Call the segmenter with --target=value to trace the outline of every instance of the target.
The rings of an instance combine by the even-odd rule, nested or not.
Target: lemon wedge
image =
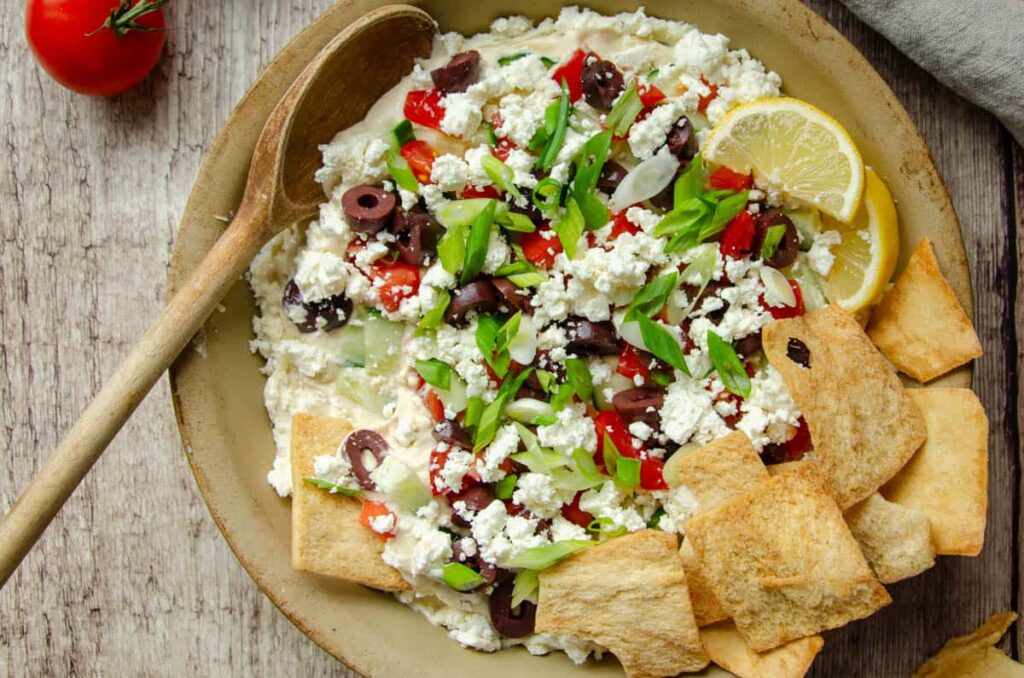
[[[733,109],[711,129],[702,150],[705,158],[714,163],[745,173],[753,172],[759,183],[791,199],[812,205],[840,221],[849,222],[857,211],[864,186],[864,167],[862,159],[849,134],[836,120],[816,107],[797,99],[781,97],[756,100]]]
[[[894,271],[899,250],[899,240],[897,214],[891,194],[883,182],[873,170],[866,168],[864,193],[860,208],[848,224],[824,217],[823,229],[839,231],[841,242],[830,249],[835,258],[832,268],[825,282],[828,298],[852,314],[877,302],[882,295]]]

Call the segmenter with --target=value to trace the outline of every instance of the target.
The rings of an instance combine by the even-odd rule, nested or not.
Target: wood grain
[[[0,496],[6,509],[87,401],[161,307],[170,248],[187,193],[203,153],[259,69],[330,0],[227,0],[172,5],[166,58],[141,89],[109,102],[86,99],[61,90],[36,68],[23,41],[20,3],[0,6],[0,131],[8,158],[0,177],[0,374],[4,452]],[[208,516],[184,462],[165,385],[149,397],[0,595],[0,675],[352,675],[298,632],[267,601],[236,562]],[[973,271],[977,325],[986,351],[974,382],[992,420],[991,509],[986,549],[979,559],[945,558],[923,577],[892,587],[896,603],[872,620],[831,635],[815,669],[815,676],[905,676],[950,635],[970,629],[989,613],[1020,606],[1018,537],[1024,529],[1019,510],[1020,370],[1024,288],[1018,273],[1024,242],[1024,156],[992,117],[947,91],[834,1],[809,2],[855,43],[896,91],[921,129],[950,188],[965,233]],[[1016,652],[1024,651],[1024,635],[1018,630]]]

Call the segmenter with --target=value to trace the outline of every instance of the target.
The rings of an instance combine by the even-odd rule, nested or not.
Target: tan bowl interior
[[[291,570],[289,551],[289,502],[278,498],[264,480],[273,456],[273,442],[262,399],[261,361],[248,351],[254,302],[248,286],[240,280],[197,338],[171,369],[172,391],[185,450],[200,489],[217,524],[247,571],[283,613],[323,648],[363,674],[392,676],[521,675],[543,676],[585,671],[590,675],[622,675],[614,661],[576,669],[563,654],[533,659],[523,649],[491,655],[464,650],[412,611],[384,595],[356,586]],[[972,309],[969,272],[957,221],[944,186],[919,135],[895,96],[859,53],[829,25],[795,0],[720,0],[714,3],[650,0],[645,4],[650,15],[690,21],[708,32],[722,32],[782,75],[786,93],[808,100],[837,117],[853,135],[864,156],[889,185],[898,204],[905,261],[910,248],[925,234],[934,239],[939,261],[969,313]],[[188,202],[174,250],[169,285],[174,291],[224,229],[218,215],[232,214],[240,198],[251,152],[262,124],[290,82],[318,49],[351,20],[385,1],[357,0],[335,5],[294,39],[260,76],[234,112],[207,155]],[[429,11],[446,31],[477,32],[498,16],[523,12],[524,3],[509,1],[436,0],[413,3]],[[607,0],[586,4],[606,13],[634,10],[637,4]],[[529,4],[534,17],[556,14],[562,3],[546,0]],[[948,384],[968,385],[970,375],[966,368],[944,380]]]

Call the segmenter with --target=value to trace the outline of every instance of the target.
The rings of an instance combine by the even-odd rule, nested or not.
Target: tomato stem
[[[158,32],[166,29],[160,28],[153,28],[141,25],[136,21],[144,15],[158,10],[168,4],[169,0],[138,0],[133,6],[130,0],[120,0],[119,5],[111,11],[105,22],[95,30],[87,34],[91,36],[105,29],[110,29],[118,39],[131,31],[148,32]]]

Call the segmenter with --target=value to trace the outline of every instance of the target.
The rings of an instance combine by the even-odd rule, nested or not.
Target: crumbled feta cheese
[[[478,545],[480,557],[491,563],[502,566],[524,550],[542,545],[548,541],[541,535],[537,534],[538,520],[522,516],[509,516],[503,502],[495,500],[477,514],[472,524],[472,535]]]
[[[586,415],[586,407],[581,403],[573,403],[568,405],[556,415],[556,422],[550,425],[537,427],[537,434],[540,445],[550,448],[567,457],[571,456],[576,449],[583,449],[589,452],[595,451],[597,442],[593,422]]]
[[[563,502],[554,486],[551,476],[540,473],[526,473],[518,478],[513,496],[513,501],[525,507],[532,514],[541,518],[552,518],[559,513]]]
[[[743,415],[736,427],[747,434],[755,448],[759,451],[770,442],[784,442],[792,434],[793,428],[798,425],[800,413],[779,373],[770,365],[756,374],[751,381],[751,396],[744,400],[739,409]]]
[[[441,470],[440,479],[446,487],[455,492],[461,491],[464,477],[474,465],[476,459],[474,455],[460,448],[456,448],[449,451],[445,464]]]
[[[636,123],[630,128],[628,140],[633,153],[639,160],[646,160],[653,156],[656,150],[666,143],[668,134],[684,112],[682,108],[676,101],[669,101],[655,107],[646,118]]]
[[[676,443],[683,444],[691,440],[703,444],[728,433],[729,429],[715,411],[711,394],[696,380],[685,378],[676,381],[669,385],[660,414],[663,432]]]
[[[599,489],[589,490],[580,495],[579,508],[598,518],[604,518],[609,520],[612,528],[622,527],[631,532],[646,528],[646,521],[634,507],[622,507],[623,497],[613,482],[607,481],[601,485]]]
[[[506,424],[499,429],[490,445],[485,449],[482,459],[482,464],[477,468],[483,482],[495,482],[506,476],[506,472],[499,467],[508,456],[516,452],[521,441],[517,430],[513,424]]]
[[[814,272],[823,277],[828,276],[834,263],[835,258],[831,251],[832,247],[841,243],[842,239],[840,232],[833,230],[815,234],[810,250],[806,254],[808,264]]]
[[[461,158],[451,154],[444,154],[434,159],[431,171],[431,180],[443,191],[449,191],[456,192],[462,190],[466,186],[469,173],[469,165]]]
[[[313,475],[317,478],[336,486],[354,490],[361,489],[352,472],[351,464],[347,456],[342,452],[330,455],[320,455],[314,458]]]

